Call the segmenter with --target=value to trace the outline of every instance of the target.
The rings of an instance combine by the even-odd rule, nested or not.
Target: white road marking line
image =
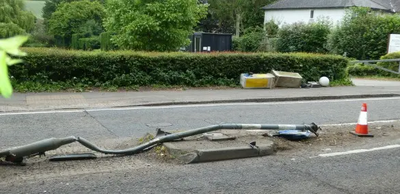
[[[228,103],[206,104],[201,104],[183,105],[179,105],[157,106],[149,106],[135,107],[113,108],[109,108],[93,109],[87,110],[88,112],[101,111],[111,111],[130,110],[134,110],[157,109],[167,109],[180,108],[207,107],[230,106],[240,106],[263,105],[269,105],[302,104],[320,103],[339,102],[345,102],[368,101],[372,101],[395,100],[400,100],[400,97],[389,97],[387,98],[367,98],[347,99],[325,100],[315,100],[297,101],[275,102],[260,102],[232,103]]]
[[[318,126],[323,127],[339,126],[346,126],[357,125],[357,123],[340,123],[338,124],[323,124]],[[376,121],[369,121],[368,124],[383,123],[388,123],[399,122],[400,120],[378,120]]]
[[[85,111],[89,112],[112,111],[119,111],[140,110],[163,109],[186,108],[210,107],[231,106],[247,106],[258,105],[256,106],[263,105],[274,105],[297,104],[301,104],[324,103],[333,103],[344,102],[373,101],[396,100],[400,100],[400,97],[389,97],[387,98],[367,98],[347,99],[325,100],[319,100],[297,101],[275,102],[264,102],[256,103],[258,102],[244,103],[228,103],[206,104],[179,105],[152,106],[138,106],[134,107],[112,108],[76,109],[77,110],[56,110],[48,111],[18,112],[0,113],[0,116],[15,115],[43,114],[62,113],[74,113],[85,112]]]
[[[83,110],[62,110],[46,111],[41,111],[25,112],[16,112],[4,113],[0,113],[0,116],[17,115],[27,115],[44,114],[61,113],[78,113],[86,111],[82,109]]]
[[[317,156],[322,157],[329,157],[345,155],[361,153],[377,151],[382,150],[392,149],[396,148],[400,148],[400,145],[398,144],[394,144],[396,145],[390,145],[382,147],[373,148],[369,149],[364,149],[352,150],[343,152],[339,152],[323,154],[320,154]]]

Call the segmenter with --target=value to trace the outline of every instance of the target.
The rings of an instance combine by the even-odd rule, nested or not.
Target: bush
[[[248,52],[268,52],[275,51],[276,44],[277,38],[275,38],[273,25],[272,27],[268,27],[268,31],[265,30],[260,27],[253,28],[249,28],[245,30],[243,35],[240,38],[234,37],[233,42],[233,50],[237,51]],[[272,34],[268,34],[269,31]],[[270,26],[273,24],[269,23]]]
[[[389,69],[393,71],[398,72],[399,70],[399,62],[379,62],[376,64],[387,69]],[[400,59],[400,52],[393,52],[395,53],[390,53],[381,57],[380,59]],[[400,75],[385,71],[381,70],[380,75],[385,76],[396,77],[400,77]]]
[[[349,66],[347,69],[348,73],[353,76],[360,76],[362,77],[367,76],[388,77],[400,77],[400,75],[382,70],[375,67],[369,66],[362,64],[356,64]],[[384,68],[389,69],[393,71],[398,72],[399,68],[399,62],[379,62],[375,65],[377,65]],[[394,52],[381,57],[380,59],[400,59],[400,52]]]
[[[330,28],[328,23],[322,22],[317,22],[315,23],[311,23],[307,24],[303,23],[297,23],[290,25],[286,25],[281,28],[278,33],[278,38],[276,45],[276,50],[279,52],[299,52],[322,53],[327,53],[326,45],[328,38],[329,33],[330,35]]]
[[[73,34],[71,40],[71,48],[75,49],[79,49],[79,41],[80,37],[79,34]]]
[[[328,48],[333,53],[343,55],[361,60],[370,59],[378,59],[386,53],[389,33],[400,33],[400,16],[389,14],[382,14],[378,12],[373,12],[368,8],[353,8],[347,12],[345,17],[341,25],[333,31],[328,40]]]
[[[272,20],[271,20],[266,23],[264,25],[267,36],[271,37],[275,37],[277,34],[279,30],[279,28],[278,24],[277,24]]]
[[[37,20],[35,24],[34,30],[31,33],[31,35],[29,39],[25,45],[23,46],[30,47],[36,47],[39,45],[43,45],[40,47],[47,47],[53,44],[54,44],[54,37],[46,33],[45,27],[43,23],[43,20]]]
[[[95,36],[87,38],[80,38],[82,37],[78,34],[74,34],[72,35],[71,48],[79,50],[91,50],[100,49],[100,41],[99,37]]]
[[[238,51],[247,52],[255,52],[259,50],[260,44],[266,37],[266,33],[262,28],[258,27],[254,28],[250,28],[246,29],[241,37],[237,38],[235,38],[234,44],[235,44],[234,48]]]
[[[276,52],[276,47],[278,39],[279,38],[271,38],[267,37],[263,39],[259,46],[258,51],[263,52]]]
[[[111,37],[112,33],[108,32],[104,32],[100,34],[100,44],[101,50],[106,51],[112,50],[116,48],[116,47],[111,41]]]
[[[93,36],[95,37],[85,38],[81,38],[78,40],[79,48],[79,49],[86,50],[91,50],[100,49],[100,42],[99,37]]]
[[[111,86],[120,87],[135,86],[166,85],[170,86],[179,85],[188,86],[235,85],[239,84],[239,77],[242,72],[269,72],[273,69],[277,70],[299,72],[307,80],[316,80],[323,75],[328,76],[332,81],[346,79],[347,75],[345,71],[348,62],[345,58],[338,56],[297,53],[289,54],[247,53],[178,53],[150,53],[126,51],[111,51],[107,52],[99,51],[94,52],[38,48],[23,48],[29,55],[23,58],[25,65],[11,66],[10,73],[14,78],[14,84],[19,85],[25,83],[39,83],[43,85],[54,84],[79,84],[92,87]]]
[[[373,67],[362,64],[356,64],[348,66],[347,70],[349,75],[354,76],[358,76],[362,77],[367,76],[377,76],[380,71],[380,70],[377,69]]]

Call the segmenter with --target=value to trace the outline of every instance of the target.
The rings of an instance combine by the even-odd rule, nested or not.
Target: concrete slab
[[[248,135],[240,134],[235,136],[224,134],[224,137],[231,137],[226,140],[212,141],[205,136],[194,136],[184,140],[185,141],[180,141],[164,143],[163,145],[166,149],[168,155],[172,158],[176,159],[181,162],[189,164],[192,163],[196,163],[216,161],[236,159],[252,157],[258,157],[270,155],[276,153],[276,149],[274,143],[267,138],[260,135]],[[250,144],[255,142],[255,145]]]

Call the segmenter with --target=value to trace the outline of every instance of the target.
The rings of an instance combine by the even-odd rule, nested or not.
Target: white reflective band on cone
[[[358,124],[363,125],[367,125],[368,124],[367,121],[367,112],[361,112],[359,117]]]

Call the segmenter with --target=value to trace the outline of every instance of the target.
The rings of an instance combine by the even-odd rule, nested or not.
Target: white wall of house
[[[273,20],[281,26],[285,24],[292,24],[298,22],[303,22],[307,23],[311,21],[315,21],[319,18],[324,18],[328,19],[333,22],[334,25],[341,21],[342,19],[345,15],[345,9],[298,9],[294,10],[266,10],[265,13],[264,23],[269,22],[267,21]]]

